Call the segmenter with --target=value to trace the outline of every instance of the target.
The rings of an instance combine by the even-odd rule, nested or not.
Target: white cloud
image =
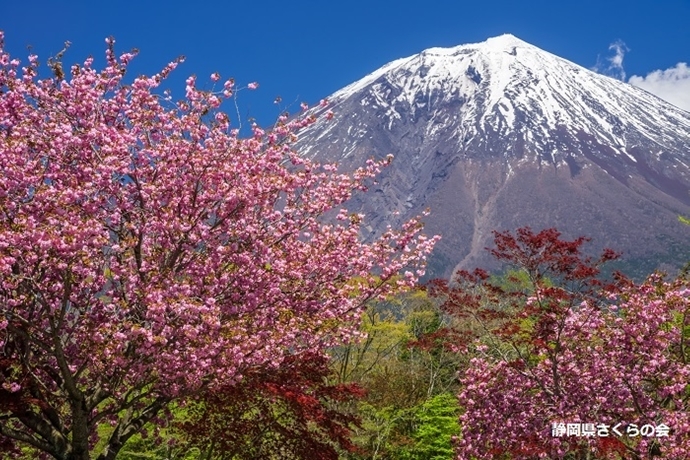
[[[609,64],[602,63],[600,58],[597,59],[597,63],[593,69],[594,71],[625,82],[626,74],[623,66],[623,62],[625,55],[629,50],[629,49],[623,41],[619,39],[609,45],[609,50],[613,51],[613,55],[605,59]]]
[[[627,81],[631,84],[639,87],[685,110],[690,111],[690,67],[685,63],[681,62],[674,67],[664,70],[656,70],[644,76],[633,75]],[[609,45],[608,49],[613,53],[603,61],[599,57],[593,70],[597,72],[626,82],[626,74],[623,63],[626,53],[630,50],[623,41],[619,39]]]
[[[609,50],[613,50],[615,54],[611,57],[607,58],[610,63],[608,70],[614,77],[619,79],[623,81],[625,80],[626,74],[623,66],[623,62],[626,52],[630,51],[622,40],[617,40],[617,41],[609,45]]]
[[[631,84],[637,86],[685,110],[690,111],[690,67],[685,63],[680,62],[674,67],[664,70],[656,70],[646,75],[645,77],[634,75],[627,81]]]

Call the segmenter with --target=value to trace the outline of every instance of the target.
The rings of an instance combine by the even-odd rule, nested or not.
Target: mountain
[[[657,268],[662,260],[667,268],[678,267],[690,259],[690,228],[678,222],[677,215],[690,215],[690,114],[641,89],[594,72],[542,50],[511,35],[504,35],[479,43],[447,48],[434,48],[392,62],[329,97],[333,120],[321,119],[301,134],[298,148],[305,156],[324,162],[337,162],[342,170],[352,170],[372,157],[381,158],[392,152],[396,159],[370,191],[356,198],[351,208],[367,214],[369,236],[381,233],[387,224],[396,224],[430,207],[431,215],[425,219],[427,233],[443,235],[430,265],[434,275],[447,277],[454,268],[492,267],[485,248],[492,243],[491,230],[512,230],[528,224],[535,230],[555,226],[567,237],[592,236],[592,251],[608,246],[622,252],[626,263],[641,272]]]

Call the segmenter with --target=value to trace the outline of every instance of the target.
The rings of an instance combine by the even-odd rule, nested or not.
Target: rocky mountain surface
[[[388,224],[396,224],[429,208],[432,213],[425,220],[427,233],[443,235],[430,265],[434,276],[448,276],[454,268],[492,267],[485,247],[491,244],[491,230],[506,230],[528,225],[535,229],[556,227],[569,237],[584,235],[593,237],[592,250],[609,247],[623,252],[625,263],[641,272],[655,268],[664,260],[666,268],[677,267],[690,260],[690,228],[678,222],[677,215],[690,215],[690,114],[636,87],[593,72],[506,34],[480,43],[448,48],[434,48],[390,63],[329,97],[333,120],[322,119],[301,134],[299,148],[304,155],[325,162],[337,162],[342,170],[351,170],[373,157],[395,156],[393,163],[370,191],[357,197],[351,208],[367,214],[370,236],[382,232]]]

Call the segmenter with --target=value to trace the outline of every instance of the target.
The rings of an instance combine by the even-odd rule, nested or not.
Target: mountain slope
[[[427,220],[427,232],[443,235],[435,256],[436,275],[448,275],[454,266],[467,268],[488,263],[483,247],[490,245],[492,229],[513,229],[524,224],[537,228],[556,226],[569,236],[588,235],[595,239],[594,249],[607,246],[623,251],[629,261],[647,261],[646,270],[662,259],[677,266],[690,256],[690,229],[677,222],[677,215],[690,213],[690,114],[640,89],[590,71],[506,34],[481,43],[448,48],[433,48],[411,57],[395,61],[330,96],[335,119],[320,121],[301,134],[300,151],[321,161],[337,161],[343,169],[352,169],[370,157],[397,156],[391,168],[385,172],[378,185],[354,204],[372,219],[371,233],[380,233],[387,223],[397,222],[430,206],[432,214]]]

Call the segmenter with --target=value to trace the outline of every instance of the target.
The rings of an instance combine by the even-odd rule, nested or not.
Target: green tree
[[[421,405],[414,418],[416,427],[411,437],[415,441],[412,446],[399,449],[396,453],[399,460],[451,460],[454,455],[452,443],[453,438],[460,434],[460,427],[458,422],[459,408],[456,396],[449,393],[442,393],[434,396]]]
[[[362,324],[363,340],[332,350],[333,364],[342,381],[358,383],[366,392],[366,397],[350,409],[362,419],[362,426],[355,429],[354,442],[364,450],[366,454],[351,454],[347,458],[374,459],[417,458],[409,457],[418,444],[427,445],[430,440],[422,440],[418,432],[429,409],[425,405],[439,395],[446,394],[450,397],[446,402],[454,400],[451,395],[457,390],[456,373],[461,359],[454,349],[449,348],[444,331],[448,326],[449,317],[443,314],[424,290],[420,289],[370,306]],[[452,401],[451,406],[457,409],[457,404]]]

